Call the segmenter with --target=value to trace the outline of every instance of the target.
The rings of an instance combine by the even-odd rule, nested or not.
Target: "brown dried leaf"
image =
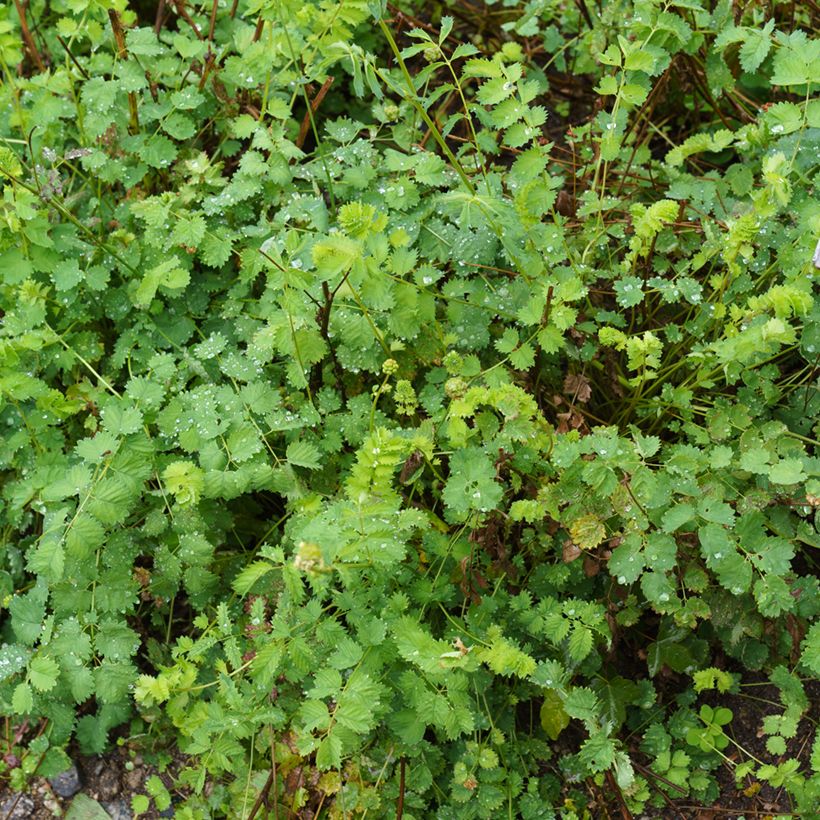
[[[570,540],[565,540],[563,546],[563,560],[565,563],[569,563],[577,559],[581,554],[581,549],[574,543]]]
[[[565,433],[572,429],[586,431],[586,423],[584,418],[580,413],[573,409],[568,412],[555,414],[559,422],[555,430],[559,433]]]
[[[584,572],[587,577],[593,577],[600,573],[600,562],[596,559],[590,556],[585,556],[583,563],[583,568]]]
[[[588,402],[591,396],[591,385],[589,380],[582,374],[575,374],[569,373],[565,378],[563,388],[565,394],[582,403]]]

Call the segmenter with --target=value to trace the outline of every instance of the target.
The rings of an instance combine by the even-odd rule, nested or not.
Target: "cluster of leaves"
[[[738,11],[729,0],[618,0],[595,7],[540,0],[428,21],[359,0],[160,3],[127,5],[126,0],[34,0],[0,10],[0,185],[0,604],[0,705],[9,727],[2,771],[16,787],[65,767],[68,742],[91,754],[131,732],[148,748],[172,741],[188,760],[178,779],[182,818],[246,817],[266,803],[345,816],[459,818],[583,816],[588,796],[572,786],[586,779],[636,813],[678,797],[715,802],[718,766],[732,765],[738,782],[784,786],[798,813],[820,801],[820,734],[809,762],[788,755],[809,706],[802,680],[820,675],[820,585],[816,576],[820,498],[817,269],[820,40],[809,37],[818,20],[792,2]],[[740,693],[747,672],[771,676],[784,706],[761,725],[770,759],[726,754],[732,710],[702,701],[701,692]],[[166,808],[170,798],[158,778],[149,794]]]

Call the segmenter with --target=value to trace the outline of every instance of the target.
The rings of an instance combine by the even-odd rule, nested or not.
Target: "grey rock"
[[[33,814],[35,810],[35,802],[30,796],[23,794],[18,795],[14,795],[4,801],[0,807],[0,815],[6,820],[28,820]]]
[[[159,817],[164,818],[173,818],[175,815],[175,810],[173,806],[169,806],[168,808],[159,813]]]
[[[60,797],[65,798],[69,798],[76,794],[81,788],[81,781],[77,767],[73,765],[67,770],[47,780],[55,793]]]
[[[127,801],[123,800],[118,800],[102,803],[103,807],[112,819],[113,820],[132,820],[132,815],[130,807]]]

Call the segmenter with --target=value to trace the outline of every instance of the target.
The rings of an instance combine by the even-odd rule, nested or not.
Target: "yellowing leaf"
[[[602,523],[598,517],[592,514],[587,514],[573,521],[569,529],[572,540],[576,545],[586,550],[591,550],[598,546],[606,537],[606,531]]]
[[[569,724],[570,718],[564,709],[562,700],[555,690],[549,689],[544,692],[544,699],[540,711],[540,720],[542,727],[550,739],[555,741]]]

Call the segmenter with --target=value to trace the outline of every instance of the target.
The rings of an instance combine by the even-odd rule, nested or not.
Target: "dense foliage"
[[[65,767],[67,743],[100,754],[117,738],[183,754],[178,818],[249,817],[266,792],[282,818],[305,807],[329,817],[582,818],[592,783],[628,812],[662,811],[671,798],[707,805],[718,799],[717,770],[729,765],[740,788],[784,787],[799,817],[820,803],[820,734],[799,760],[792,743],[809,705],[804,682],[820,675],[818,392],[820,181],[820,16],[814,3],[651,0],[407,3],[400,8],[355,0],[176,0],[33,0],[0,8],[0,215],[0,583],[3,611],[0,702],[7,728],[3,774],[15,788]],[[762,759],[734,740],[724,697],[770,679],[783,700],[758,728],[768,750]],[[168,804],[161,784],[134,807]]]

